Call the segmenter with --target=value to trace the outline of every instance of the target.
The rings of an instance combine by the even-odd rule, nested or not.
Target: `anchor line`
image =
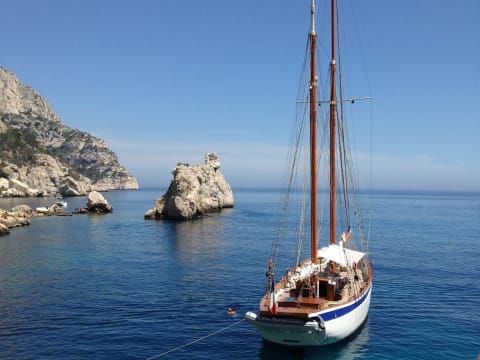
[[[147,360],[152,360],[168,354],[176,351],[189,346],[195,343],[203,340],[214,335],[224,331],[245,321],[245,319],[236,322],[225,327],[212,332],[204,336],[194,340],[190,342],[177,347],[162,353],[146,359]]]

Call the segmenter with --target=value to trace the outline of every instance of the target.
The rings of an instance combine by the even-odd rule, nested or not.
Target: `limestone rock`
[[[88,179],[83,179],[83,181],[78,181],[69,176],[67,176],[61,180],[59,185],[58,192],[63,196],[71,197],[76,196],[82,196],[87,194],[91,189]]]
[[[8,194],[15,190],[15,196],[52,196],[59,193],[65,196],[85,196],[91,189],[90,179],[81,175],[76,174],[74,179],[69,169],[52,156],[45,154],[36,154],[34,157],[35,161],[28,166],[22,166],[10,165],[6,166],[1,169],[3,173],[9,176],[10,181],[4,178],[0,178],[0,197],[8,197]]]
[[[103,140],[82,131],[65,126],[47,101],[32,88],[20,82],[15,75],[0,66],[0,142],[4,145],[0,150],[0,177],[8,180],[0,182],[0,197],[25,196],[48,196],[55,195],[61,186],[63,194],[67,196],[85,195],[91,190],[105,191],[119,189],[138,189],[138,182],[120,163],[115,153],[111,151]],[[16,180],[26,186],[22,186],[12,180]]]
[[[150,209],[145,212],[144,217],[145,219],[149,219],[154,220],[156,217],[156,208],[152,208],[154,209]]]
[[[37,207],[35,210],[38,214],[51,216],[52,215],[63,215],[65,211],[65,207],[59,204],[59,203],[55,203],[48,207]]]
[[[155,208],[146,212],[144,216],[147,219],[162,219],[189,220],[209,213],[218,212],[222,209],[234,206],[234,200],[231,188],[220,171],[220,163],[215,153],[208,153],[205,157],[205,165],[196,165],[192,167],[184,164],[180,164],[175,167],[173,171],[174,178],[165,194],[159,198],[155,200]]]
[[[46,215],[50,212],[48,207],[44,206],[40,207],[38,207],[34,210],[39,214]]]
[[[17,196],[29,196],[33,197],[38,196],[42,193],[39,190],[30,188],[28,185],[16,179],[10,179],[9,183],[11,188],[16,191]]]
[[[33,212],[33,210],[30,206],[26,205],[19,205],[11,209],[11,212],[16,214],[19,216],[24,216],[22,217],[28,216],[32,216]]]
[[[107,201],[100,193],[96,191],[93,191],[89,193],[87,201],[87,206],[86,206],[89,212],[102,213],[109,213],[113,211],[112,207]]]
[[[15,207],[12,211],[7,211],[0,209],[0,224],[2,228],[7,228],[7,229],[24,226],[30,224],[30,217],[34,215],[34,214],[29,207],[25,205]],[[5,231],[0,229],[0,233],[6,234]]]
[[[32,88],[20,82],[14,74],[0,67],[0,83],[4,85],[0,87],[0,110],[3,112],[13,114],[34,114],[39,117],[48,118],[53,121],[60,122],[60,120],[53,110],[50,104]]]
[[[0,178],[0,192],[7,190],[10,186],[10,183],[9,183],[8,179],[1,177]]]
[[[8,226],[2,223],[0,219],[0,236],[4,236],[8,234],[9,234],[10,231],[9,230]]]

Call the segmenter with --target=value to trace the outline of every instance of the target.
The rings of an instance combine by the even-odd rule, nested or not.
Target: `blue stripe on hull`
[[[335,309],[331,311],[319,314],[320,317],[326,322],[330,320],[335,319],[344,315],[350,312],[355,309],[363,303],[367,297],[371,289],[371,285],[370,287],[366,293],[357,301],[352,304],[340,309]]]

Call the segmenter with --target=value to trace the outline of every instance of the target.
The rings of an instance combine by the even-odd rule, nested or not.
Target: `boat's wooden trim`
[[[276,310],[275,317],[309,318],[310,314],[329,309],[333,309],[337,307],[343,306],[356,300],[364,296],[371,286],[372,276],[372,268],[369,262],[367,268],[368,275],[356,290],[348,292],[345,287],[339,294],[340,298],[336,300],[331,300],[326,297],[302,296],[295,297],[291,295],[290,288],[286,287],[288,281],[284,278],[275,285],[276,299]],[[266,293],[260,302],[259,313],[263,316],[274,316],[269,312],[270,298],[270,293]]]

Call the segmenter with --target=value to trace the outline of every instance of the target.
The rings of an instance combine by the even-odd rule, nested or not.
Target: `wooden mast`
[[[337,112],[336,95],[336,72],[335,49],[335,0],[331,0],[331,52],[330,75],[331,90],[330,95],[330,244],[336,244],[336,119]]]
[[[309,86],[310,92],[310,181],[311,183],[310,190],[311,233],[311,259],[312,263],[316,263],[318,257],[317,252],[318,244],[317,221],[317,175],[316,136],[317,132],[316,115],[316,106],[317,102],[316,97],[317,87],[316,64],[315,65],[316,43],[315,20],[315,1],[311,0],[311,20],[310,41],[311,58],[310,61],[310,82]]]

